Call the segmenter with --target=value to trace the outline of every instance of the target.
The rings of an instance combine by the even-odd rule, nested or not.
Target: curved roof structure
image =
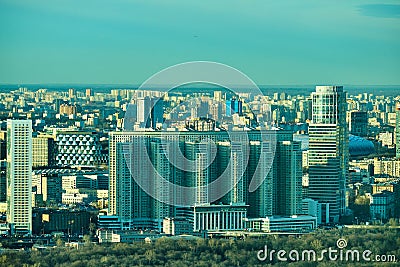
[[[375,152],[375,148],[373,143],[369,140],[367,140],[361,137],[353,135],[349,135],[349,150],[350,156],[366,156],[371,154]]]
[[[350,133],[349,138],[349,152],[350,156],[354,157],[363,156],[367,156],[374,153],[375,152],[375,148],[373,142],[371,141],[358,136],[352,135]],[[294,141],[301,141],[302,145],[301,146],[302,150],[308,150],[309,148],[309,135],[295,134],[293,137]]]

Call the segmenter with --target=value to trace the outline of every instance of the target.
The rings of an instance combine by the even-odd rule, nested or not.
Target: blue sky
[[[33,1],[11,0],[0,0],[0,83],[93,83],[140,84],[153,74],[169,66],[187,61],[202,60],[216,61],[238,68],[260,85],[344,84],[363,85],[400,85],[400,1],[308,0],[255,0],[251,1],[223,0],[218,1],[204,0],[200,1],[170,0],[115,0],[111,1],[99,0],[39,0]]]

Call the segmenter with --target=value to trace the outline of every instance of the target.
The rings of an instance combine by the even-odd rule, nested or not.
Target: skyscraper
[[[110,149],[109,160],[109,214],[118,216],[124,227],[129,228],[137,227],[138,228],[144,228],[151,227],[153,223],[150,219],[151,217],[151,197],[135,182],[134,177],[146,177],[150,181],[153,174],[152,171],[143,159],[147,156],[148,151],[146,145],[149,143],[145,136],[137,135],[117,134],[111,133],[109,144]],[[130,150],[135,151],[134,156],[131,152],[127,155]],[[129,166],[135,166],[135,168],[129,168]]]
[[[32,186],[32,181],[31,177],[32,169],[32,122],[29,120],[7,120],[7,204],[7,222],[10,224],[12,233],[23,234],[32,232],[32,204],[31,200]]]
[[[193,210],[185,206],[172,206],[154,198],[176,200],[181,203],[178,198],[188,200],[193,204],[192,208],[218,205],[221,210],[230,205],[239,205],[247,209],[250,217],[262,217],[274,215],[278,212],[291,215],[298,214],[297,210],[301,201],[301,157],[300,144],[293,141],[292,131],[270,130],[265,133],[267,139],[262,141],[259,131],[252,131],[232,134],[222,131],[195,131],[173,132],[152,131],[118,132],[110,132],[110,146],[109,215],[117,215],[125,228],[147,228],[160,229],[160,224],[165,217],[183,216],[193,221]],[[172,190],[181,190],[169,187],[167,182],[195,189],[190,192],[176,192]],[[249,185],[252,179],[261,180],[261,185],[253,192],[249,193]],[[222,185],[207,188],[208,183],[215,182],[225,175]],[[145,192],[138,184],[138,177],[144,183],[148,183],[149,189]],[[272,148],[276,135],[277,149]],[[153,179],[157,176],[162,177],[166,180]],[[168,148],[175,147],[167,153]],[[228,190],[222,189],[225,185]],[[286,198],[281,202],[277,201]]]
[[[219,168],[220,172],[226,171],[226,175],[230,177],[230,181],[232,190],[225,195],[223,199],[223,204],[238,203],[247,203],[247,191],[246,193],[247,175],[246,171],[247,165],[248,153],[249,153],[247,144],[243,142],[231,142],[226,141],[218,143],[218,152]]]
[[[185,143],[185,154],[191,162],[191,171],[187,173],[187,177],[188,185],[196,188],[194,199],[196,204],[205,204],[210,203],[208,189],[207,185],[214,180],[217,176],[217,171],[215,167],[215,163],[213,161],[212,154],[211,150],[215,150],[215,147],[213,147],[211,142],[207,141],[190,141]]]
[[[161,98],[153,98],[152,97],[151,102],[152,107],[150,116],[151,118],[151,128],[155,129],[157,128],[157,124],[162,123],[163,123],[163,115],[164,111],[163,108],[164,104],[164,100]]]
[[[155,139],[150,142],[151,152],[151,160],[154,167],[153,176],[159,175],[166,180],[154,179],[155,183],[154,188],[157,189],[153,192],[157,197],[161,199],[170,194],[174,197],[178,197],[177,192],[171,192],[166,182],[170,182],[176,184],[182,184],[183,175],[183,171],[178,168],[171,163],[169,160],[176,161],[170,157],[176,157],[178,153],[170,153],[167,158],[166,154],[168,149],[172,145],[172,142],[163,142],[159,139]],[[152,206],[150,216],[155,219],[157,225],[157,229],[161,232],[163,219],[167,217],[176,217],[176,207],[160,201],[155,199],[151,201]]]
[[[350,115],[350,120],[349,125],[350,133],[353,135],[361,136],[362,137],[366,137],[368,134],[368,116],[367,112],[363,111],[352,111]]]
[[[396,106],[396,156],[399,160],[400,158],[400,101]]]
[[[268,162],[273,156],[270,147],[272,145],[267,142],[255,141],[250,141],[250,157],[257,158],[259,161],[251,160],[248,165],[248,177],[258,176],[259,177],[265,173],[267,173],[266,177],[258,188],[253,192],[249,193],[248,200],[250,207],[248,211],[249,217],[258,218],[269,216],[271,216],[274,214],[275,208],[274,202],[276,202],[275,194],[276,190],[276,175],[277,167],[274,163],[270,171]],[[256,167],[259,163],[259,168]]]
[[[156,129],[157,123],[163,123],[163,109],[164,101],[160,98],[155,98],[146,97],[142,98],[137,98],[137,110],[136,114],[137,118],[136,122],[138,122],[142,128],[151,128]],[[133,111],[128,111],[131,112]]]
[[[55,164],[56,148],[53,136],[47,135],[39,135],[37,136],[32,138],[32,149],[33,161],[32,166],[35,167],[43,167],[52,166]]]
[[[309,126],[309,197],[327,205],[324,207],[328,207],[331,221],[338,221],[339,217],[344,214],[345,208],[345,197],[346,181],[348,170],[348,159],[349,155],[348,146],[348,133],[346,121],[346,94],[343,90],[343,86],[316,86],[316,92],[312,92],[312,120]]]
[[[248,177],[256,176],[254,164],[260,164],[260,169],[264,168],[268,168],[268,162],[272,156],[274,163],[271,167],[271,170],[267,172],[267,176],[257,190],[249,194],[248,198],[248,202],[250,206],[249,211],[249,216],[256,218],[263,218],[267,216],[278,215],[288,216],[300,214],[301,210],[302,192],[302,160],[301,143],[293,140],[292,134],[287,134],[283,131],[278,131],[275,151],[275,155],[271,154],[271,150],[267,147],[271,145],[267,142],[250,141],[250,157],[259,158],[258,162],[251,160],[249,162],[249,172]],[[259,155],[262,148],[265,152]]]
[[[137,101],[137,120],[136,120],[140,125],[141,127],[146,128],[150,127],[151,121],[150,122],[151,105],[151,101],[149,97],[146,97],[142,98],[138,98]]]
[[[230,116],[236,113],[240,115],[242,115],[243,111],[243,105],[242,100],[234,98],[233,99],[224,101],[226,102],[226,116]]]
[[[279,167],[276,173],[276,181],[277,185],[276,196],[276,209],[275,214],[287,216],[295,215],[301,213],[302,189],[302,158],[301,143],[294,141],[282,141],[277,144],[276,160]]]

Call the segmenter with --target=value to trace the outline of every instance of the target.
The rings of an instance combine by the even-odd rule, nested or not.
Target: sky
[[[13,0],[0,0],[0,84],[57,83],[94,84],[131,84],[138,85],[157,72],[172,65],[190,61],[214,61],[229,65],[243,72],[260,85],[348,84],[353,85],[400,85],[400,1],[370,0],[338,0],[334,1],[318,0],[241,0],[206,0],[198,1],[176,0],[108,0],[37,0],[33,1]]]

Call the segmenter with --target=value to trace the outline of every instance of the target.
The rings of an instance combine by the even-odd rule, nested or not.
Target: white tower
[[[31,175],[32,171],[32,122],[29,120],[7,120],[7,222],[10,224],[12,233],[21,234],[32,233],[32,204],[31,199],[32,195],[32,179]]]

